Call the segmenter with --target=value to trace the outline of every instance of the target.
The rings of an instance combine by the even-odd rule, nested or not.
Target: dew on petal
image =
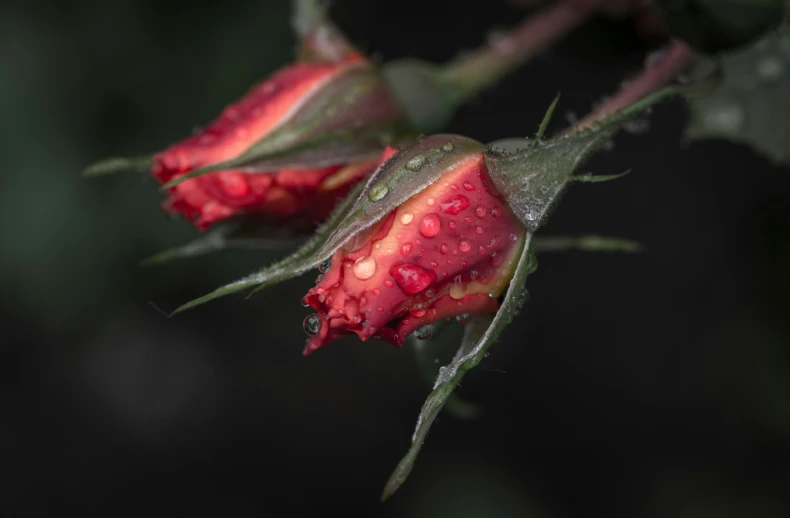
[[[432,213],[425,216],[421,222],[419,229],[421,234],[426,237],[432,237],[438,234],[441,227],[441,223],[438,214]]]
[[[464,287],[460,284],[453,284],[450,288],[449,293],[452,298],[457,300],[462,298],[466,295],[466,291]]]
[[[393,282],[389,280],[385,280],[384,283],[384,285],[388,287],[392,287],[393,286]]]
[[[485,247],[481,244],[478,247],[478,251],[480,254],[481,255],[485,255],[486,253]]]
[[[451,221],[448,223],[448,227],[452,229],[455,229],[457,225],[456,225],[455,221]]]
[[[447,243],[442,243],[442,244],[440,247],[440,253],[443,255],[447,254],[448,250],[449,252],[449,247]]]
[[[311,336],[314,336],[320,332],[321,326],[320,316],[316,313],[315,313],[305,318],[303,322],[303,328],[306,333]]]
[[[412,243],[408,242],[402,245],[400,251],[401,255],[406,256],[408,256],[412,251],[413,247]]]
[[[498,207],[494,207],[491,212],[492,217],[495,219],[499,219],[499,218],[501,215],[501,209]]]
[[[430,263],[433,268],[437,268],[439,265],[440,264],[436,261],[434,260]]]
[[[427,205],[431,206],[434,205],[435,201],[435,199],[433,198],[429,198],[427,201]]]
[[[408,213],[404,213],[401,217],[401,222],[403,225],[407,225],[412,221],[414,217],[413,214]]]
[[[458,245],[458,250],[459,250],[464,253],[469,251],[471,248],[471,243],[467,240],[461,240]]]
[[[376,262],[374,258],[369,256],[365,256],[356,260],[353,267],[353,272],[356,277],[361,280],[365,280],[370,279],[374,275],[376,268]]]
[[[437,277],[435,272],[412,263],[399,263],[392,266],[389,273],[395,280],[398,285],[406,294],[413,295],[422,292],[431,284],[436,281]]]
[[[475,214],[478,218],[482,218],[486,215],[487,211],[486,208],[481,205],[479,205],[474,209]]]
[[[469,199],[464,195],[458,194],[460,195],[455,195],[440,203],[440,208],[441,212],[452,215],[455,215],[469,207],[470,203]]]
[[[477,226],[475,230],[477,234],[482,234],[483,232],[483,228],[479,226]]]
[[[463,184],[464,189],[468,191],[473,191],[475,190],[475,186],[471,183],[467,181],[466,180]]]

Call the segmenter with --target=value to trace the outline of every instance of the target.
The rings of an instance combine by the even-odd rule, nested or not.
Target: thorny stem
[[[554,43],[584,21],[597,9],[602,0],[595,0],[583,2],[576,0],[559,0],[556,4],[534,15],[505,35],[489,42],[486,46],[458,58],[445,66],[441,73],[441,79],[449,86],[453,86],[454,102],[459,104],[464,102],[481,90],[499,81],[502,77]]]
[[[617,93],[596,108],[566,131],[566,133],[576,132],[587,129],[608,116],[636,102],[646,95],[666,85],[678,76],[690,62],[693,57],[693,50],[685,43],[675,40],[665,49],[654,63],[649,63],[642,72],[633,79],[625,82]]]

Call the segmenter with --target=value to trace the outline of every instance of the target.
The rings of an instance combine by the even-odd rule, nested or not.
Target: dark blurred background
[[[634,172],[618,182],[575,186],[564,198],[544,234],[606,234],[634,239],[647,246],[642,255],[575,253],[541,255],[539,270],[529,280],[531,300],[482,365],[465,379],[459,394],[486,409],[483,418],[469,423],[441,414],[408,481],[389,503],[377,502],[384,483],[406,448],[420,407],[428,391],[410,350],[346,339],[304,359],[301,296],[313,284],[313,274],[276,286],[249,300],[229,297],[168,320],[162,312],[282,256],[285,250],[225,252],[143,269],[139,260],[198,235],[187,223],[165,217],[154,180],[133,175],[82,181],[78,171],[99,157],[148,153],[180,139],[294,55],[288,2],[264,0],[187,4],[142,0],[46,2],[9,1],[0,6],[0,108],[4,121],[0,186],[0,323],[2,390],[2,514],[9,516],[160,516],[227,517],[328,515],[402,517],[784,517],[790,513],[790,174],[745,147],[720,141],[683,142],[686,107],[676,100],[655,108],[647,132],[624,134],[587,166],[598,173]],[[595,20],[459,112],[449,130],[485,141],[532,134],[557,91],[563,92],[559,114],[581,114],[641,66],[649,49],[628,21]],[[356,44],[380,61],[408,56],[443,61],[516,23],[526,11],[502,0],[445,2],[344,0],[335,2],[331,13]],[[559,115],[551,129],[566,124]]]

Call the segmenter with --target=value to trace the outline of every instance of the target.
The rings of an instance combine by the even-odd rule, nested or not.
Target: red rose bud
[[[511,212],[502,196],[494,188],[484,162],[485,147],[479,146],[445,167],[429,185],[407,199],[376,224],[352,237],[323,267],[316,286],[309,291],[303,302],[319,311],[305,320],[304,328],[311,336],[303,353],[307,354],[345,335],[355,334],[363,340],[373,338],[401,346],[406,336],[421,327],[445,318],[496,312],[499,307],[498,298],[511,280],[522,246],[525,228]],[[417,154],[404,163],[406,168],[420,170],[427,158]],[[436,148],[452,150],[454,143],[448,140]],[[379,195],[373,189],[368,192],[372,199]]]
[[[302,61],[285,67],[251,90],[240,100],[225,108],[219,117],[199,132],[154,155],[151,172],[171,192],[163,207],[168,211],[182,214],[199,228],[204,229],[215,222],[243,214],[258,214],[280,220],[295,217],[312,222],[324,219],[334,206],[337,199],[346,194],[350,187],[372,171],[383,148],[407,130],[404,112],[372,65],[328,23],[322,23],[306,36],[301,53]],[[99,173],[123,167],[138,167],[142,164],[115,158],[88,170],[87,174]]]

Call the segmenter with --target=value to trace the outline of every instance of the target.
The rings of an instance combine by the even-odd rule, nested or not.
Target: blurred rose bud
[[[405,167],[416,171],[424,167],[433,180],[428,186],[413,185],[415,193],[376,224],[351,237],[323,267],[316,286],[309,291],[303,302],[319,311],[305,319],[305,330],[312,335],[305,350],[305,355],[345,335],[355,334],[363,340],[371,338],[401,346],[406,336],[421,327],[446,318],[496,312],[499,307],[498,298],[512,279],[526,229],[513,214],[489,177],[484,160],[485,147],[471,146],[451,162],[427,166],[425,156],[417,155],[405,162]],[[443,142],[432,142],[434,149],[451,151],[454,146],[452,138]],[[427,168],[439,166],[443,170],[431,172]],[[388,167],[398,167],[397,160]]]
[[[225,108],[218,118],[197,133],[155,154],[149,162],[151,174],[170,190],[163,207],[169,212],[182,214],[201,230],[218,221],[240,215],[261,215],[277,221],[299,219],[313,223],[323,220],[349,188],[373,169],[384,147],[408,131],[404,112],[374,67],[326,21],[306,35],[300,54],[300,61],[283,68],[252,89],[241,99]],[[96,166],[86,174],[105,172],[101,165],[123,165],[116,159]]]

